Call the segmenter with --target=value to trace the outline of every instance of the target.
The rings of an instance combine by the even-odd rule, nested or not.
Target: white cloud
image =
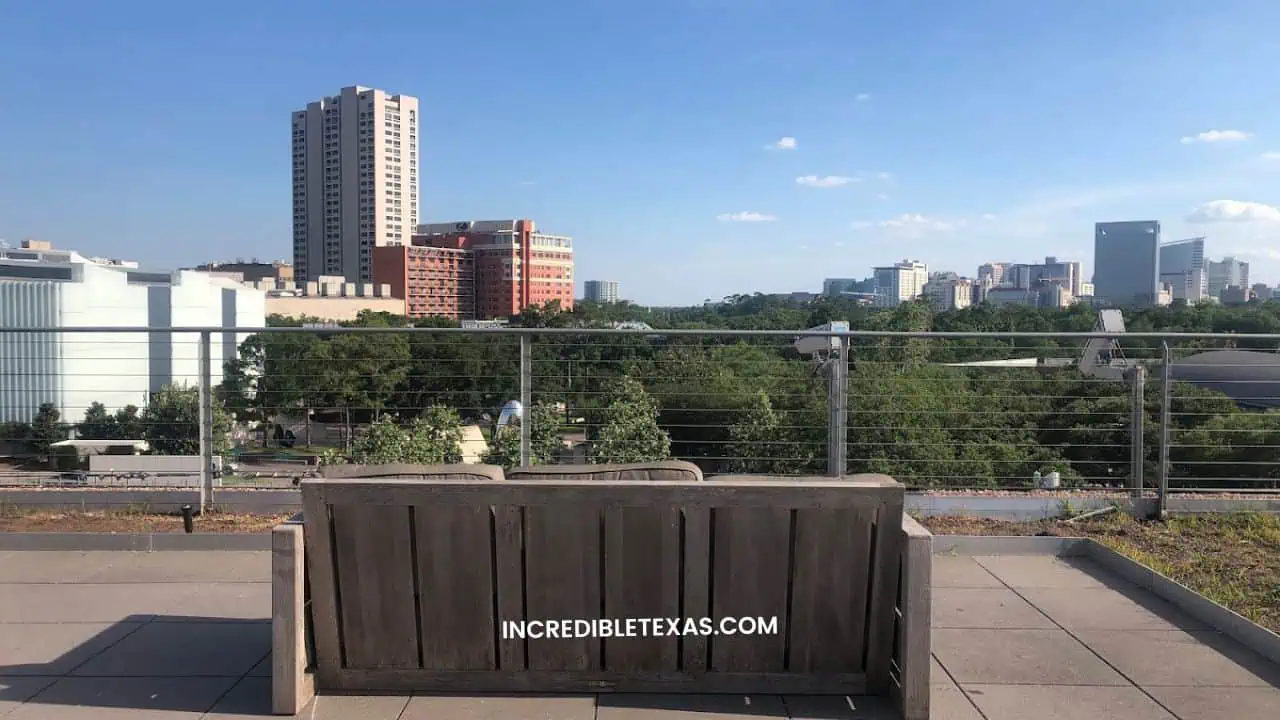
[[[777,221],[777,216],[749,211],[729,213],[719,214],[716,219],[723,222],[749,222],[753,223]]]
[[[963,221],[947,221],[929,217],[916,213],[907,213],[891,219],[880,221],[877,226],[886,229],[924,231],[950,231],[963,224]]]
[[[1183,144],[1190,144],[1199,142],[1208,143],[1245,141],[1252,137],[1253,134],[1237,130],[1209,130],[1193,136],[1185,136],[1179,141]]]
[[[1186,221],[1193,223],[1245,222],[1259,221],[1280,222],[1280,209],[1270,205],[1254,202],[1231,200],[1215,200],[1201,205],[1193,209]]]
[[[838,241],[834,242],[834,247],[843,247],[845,246],[845,242],[843,241]]]
[[[882,193],[878,193],[875,197],[880,200],[885,201],[883,200],[888,200],[890,196],[888,194]]]
[[[851,225],[852,229],[856,230],[860,230],[869,228],[874,226],[875,223],[868,221],[854,221]]]
[[[1280,151],[1269,151],[1262,153],[1259,157],[1259,159],[1265,162],[1272,163],[1280,163]]]
[[[797,147],[797,142],[796,138],[788,136],[784,136],[774,143],[765,146],[765,149],[772,150],[795,150]]]
[[[829,188],[842,186],[856,181],[855,178],[844,176],[820,176],[811,175],[796,177],[796,183],[803,186],[818,188]]]
[[[981,216],[983,220],[991,221],[996,219],[996,215],[989,213],[985,213]]]
[[[868,93],[860,93],[855,96],[855,101],[859,102],[863,102],[868,101],[872,96]]]
[[[877,175],[878,179],[886,181],[892,180],[892,175],[887,172],[879,172]]]
[[[532,186],[536,185],[536,181],[530,180],[524,180],[519,182],[519,185],[525,187]]]

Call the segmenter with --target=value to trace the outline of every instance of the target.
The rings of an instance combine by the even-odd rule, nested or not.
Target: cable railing
[[[485,462],[501,465],[634,462],[668,458],[692,461],[707,475],[750,473],[798,476],[885,473],[918,490],[1020,491],[1075,489],[1164,496],[1173,493],[1280,494],[1280,336],[1201,333],[945,333],[545,328],[289,328],[0,328],[0,485],[45,487],[246,488],[289,487],[327,463],[407,460]],[[1091,339],[1109,343],[1096,361],[1081,363]],[[818,344],[796,349],[801,336],[827,338]]]

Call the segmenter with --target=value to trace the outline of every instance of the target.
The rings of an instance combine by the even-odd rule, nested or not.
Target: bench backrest
[[[334,479],[303,480],[302,489],[319,688],[357,691],[587,692],[618,691],[847,694],[887,692],[901,539],[903,487],[887,477],[875,476],[844,480],[715,480],[684,482],[627,481]],[[728,634],[724,618],[755,618],[762,634]],[[670,634],[668,619],[677,620],[679,633]]]

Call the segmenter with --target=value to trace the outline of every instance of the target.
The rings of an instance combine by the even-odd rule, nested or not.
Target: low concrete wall
[[[140,552],[163,551],[264,551],[271,549],[271,537],[269,533],[239,534],[192,533],[82,533],[18,532],[14,533],[0,533],[0,551],[135,551]]]

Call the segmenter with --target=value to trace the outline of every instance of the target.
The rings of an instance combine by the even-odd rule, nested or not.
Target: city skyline
[[[0,75],[14,96],[70,98],[76,111],[0,115],[0,238],[42,238],[95,255],[137,258],[149,267],[179,267],[242,256],[291,257],[290,165],[280,149],[289,132],[283,114],[356,83],[421,99],[421,219],[532,217],[578,239],[578,278],[614,278],[641,304],[688,304],[740,292],[814,289],[829,275],[860,276],[906,255],[962,273],[993,257],[1033,263],[1045,255],[1079,259],[1091,277],[1094,222],[1157,218],[1167,238],[1208,235],[1210,255],[1250,261],[1255,279],[1280,280],[1280,114],[1263,88],[1280,53],[1265,31],[1280,15],[1274,2],[1230,0],[1205,6],[1136,3],[931,4],[929,12],[828,2],[668,0],[643,5],[570,0],[534,10],[515,1],[462,6],[404,6],[390,25],[344,10],[320,14],[232,1],[194,21],[185,8],[135,14],[77,4],[72,28],[63,21],[72,6],[52,0],[10,9],[0,30]],[[574,42],[453,55],[420,51],[422,31],[464,37],[485,32],[498,16],[538,38],[574,37]],[[285,52],[328,37],[326,53]],[[625,28],[625,42],[591,28]]]

